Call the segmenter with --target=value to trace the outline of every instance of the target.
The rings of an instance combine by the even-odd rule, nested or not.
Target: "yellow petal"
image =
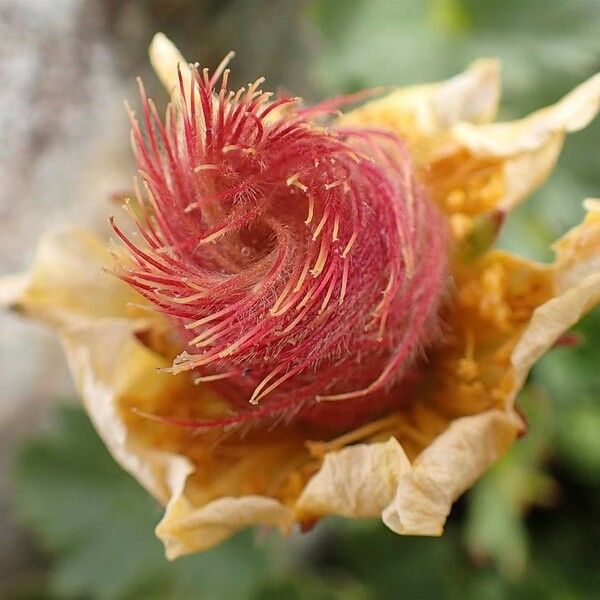
[[[600,72],[577,87],[555,104],[537,111],[522,119],[505,123],[475,124],[463,122],[455,124],[452,129],[452,136],[459,143],[478,155],[510,157],[527,152],[535,152],[553,140],[557,134],[565,134],[583,129],[594,119],[600,108]]]
[[[154,37],[149,48],[149,53],[150,61],[154,70],[162,84],[173,97],[177,96],[179,92],[178,69],[180,70],[185,89],[189,89],[191,78],[191,72],[188,63],[173,43],[164,34],[159,32]]]
[[[441,535],[445,521],[453,503],[465,490],[469,488],[484,471],[504,453],[516,437],[519,427],[518,418],[497,409],[480,414],[455,420],[416,460],[411,470],[400,479],[394,499],[384,510],[382,516],[383,522],[396,533],[414,535]]]
[[[428,380],[437,387],[405,414],[409,437],[405,437],[405,427],[397,427],[397,439],[407,443],[415,428],[422,433],[422,450],[410,464],[397,460],[407,455],[397,442],[363,444],[328,453],[321,469],[308,483],[297,504],[301,514],[339,514],[347,516],[367,516],[381,510],[383,523],[399,534],[440,535],[452,504],[513,442],[522,426],[519,416],[513,410],[514,400],[534,362],[587,311],[600,301],[600,216],[598,202],[587,200],[588,215],[582,224],[570,232],[557,243],[557,260],[551,268],[492,251],[472,266],[472,274],[457,274],[457,284],[462,287],[465,319],[448,323],[456,337],[462,338],[464,326],[473,336],[472,347],[465,358],[454,357],[451,345],[446,351],[448,362],[434,359]],[[481,283],[469,290],[468,277]],[[396,489],[388,505],[383,506],[385,499],[390,497],[392,486]],[[457,369],[457,378],[451,377],[454,365]],[[453,418],[462,411],[469,416]],[[443,426],[443,415],[451,417]],[[375,489],[371,497],[365,490]],[[471,306],[471,296],[478,306]],[[435,422],[436,413],[442,420]]]
[[[411,150],[418,160],[428,155],[438,138],[457,122],[464,121],[483,123],[493,120],[496,114],[500,93],[500,65],[498,61],[490,59],[482,59],[475,62],[464,72],[446,81],[432,84],[413,86],[399,89],[382,98],[368,103],[357,109],[342,116],[338,122],[339,126],[359,125],[390,128],[405,139]]]
[[[431,363],[434,394],[422,397],[413,408],[382,421],[398,423],[387,432],[374,424],[365,427],[374,439],[326,453],[320,468],[304,449],[305,433],[289,427],[281,436],[263,431],[241,444],[228,438],[217,445],[190,431],[141,418],[132,409],[178,417],[223,409],[205,388],[191,386],[188,377],[157,373],[157,369],[169,365],[169,360],[141,343],[135,333],[144,320],[117,314],[121,295],[120,282],[108,277],[102,307],[80,295],[104,256],[103,245],[81,231],[50,237],[32,275],[24,289],[21,277],[5,287],[26,292],[16,301],[38,316],[63,315],[50,321],[58,327],[74,379],[92,420],[113,456],[168,509],[157,530],[170,558],[211,547],[244,526],[255,524],[275,525],[286,532],[294,519],[304,520],[332,514],[356,517],[380,515],[388,526],[399,533],[438,535],[453,501],[510,445],[521,425],[511,405],[531,363],[600,297],[600,278],[596,269],[600,245],[597,204],[588,200],[588,218],[557,244],[558,259],[553,267],[544,267],[497,252],[490,252],[455,274],[468,325],[486,324],[477,330],[486,333],[466,358],[456,355],[457,379],[444,379],[455,367],[443,366],[441,380],[436,374],[445,363],[436,358]],[[59,305],[39,303],[40,291],[59,302],[62,298],[80,316],[68,319]],[[497,367],[488,364],[507,342],[512,349]],[[473,394],[470,387],[472,378],[481,377],[484,384]],[[452,335],[461,337],[462,321],[452,321]],[[555,278],[559,295],[553,298],[548,282]],[[47,258],[61,276],[45,266]],[[287,478],[293,485],[285,491]],[[351,441],[353,433],[341,437]]]
[[[587,126],[600,111],[600,73],[576,88],[554,105],[535,112],[521,120],[503,123],[488,124],[456,123],[450,131],[450,142],[437,148],[430,157],[430,161],[447,160],[449,155],[460,155],[463,163],[481,161],[488,169],[490,164],[496,164],[502,174],[503,190],[489,207],[507,212],[540,185],[545,180],[555,164],[567,133],[577,131]]]
[[[557,271],[557,284],[560,289],[567,289],[576,285],[590,275],[600,272],[600,199],[587,199],[584,203],[587,214],[582,224],[574,228],[553,246],[557,255],[556,267]]]
[[[29,273],[0,279],[0,302],[16,311],[47,322],[55,326],[60,326],[105,316],[139,316],[140,311],[130,307],[129,303],[140,303],[140,297],[117,278],[101,270],[113,266],[105,243],[90,233],[73,228],[66,228],[60,231],[45,235],[40,241],[33,266]]]
[[[92,422],[114,458],[163,504],[182,489],[187,477],[194,470],[191,462],[183,456],[163,450],[160,446],[150,446],[131,425],[124,399],[135,398],[137,403],[151,404],[155,398],[162,398],[175,393],[180,383],[175,377],[161,375],[156,369],[166,367],[169,363],[141,344],[135,336],[136,321],[120,318],[100,318],[87,323],[73,324],[59,330],[60,336],[75,384]]]
[[[192,406],[210,407],[212,399],[209,391],[190,385],[188,375],[175,376],[158,372],[170,363],[140,343],[135,336],[135,320],[104,318],[82,325],[72,325],[59,331],[74,380],[91,420],[113,457],[167,508],[156,533],[164,543],[169,558],[209,548],[246,526],[260,524],[289,527],[292,521],[292,512],[276,498],[243,493],[254,485],[255,475],[259,471],[258,489],[268,490],[271,476],[277,478],[279,462],[294,467],[294,458],[283,444],[242,450],[240,458],[226,459],[229,440],[222,440],[217,449],[214,440],[207,442],[196,432],[136,416],[133,410],[139,408],[150,413],[156,412],[159,406],[165,406],[169,415],[177,416],[178,407],[187,410]],[[302,449],[302,441],[298,440],[294,445]]]
[[[398,441],[392,437],[387,442],[372,444],[357,444],[326,455],[321,469],[307,484],[296,505],[296,509],[300,518],[313,518],[329,514],[359,517],[378,516],[393,498],[399,480],[410,468],[410,463]]]
[[[156,529],[157,536],[164,542],[167,559],[174,559],[183,555],[208,549],[226,539],[239,530],[248,526],[257,525],[277,526],[281,528],[289,527],[292,521],[292,512],[278,501],[271,498],[249,495],[242,497],[224,497],[209,503],[199,508],[193,506],[184,496],[175,496],[168,506],[165,515]]]
[[[339,125],[359,125],[386,127],[400,135],[407,143],[423,180],[435,201],[450,215],[458,215],[454,223],[463,233],[471,227],[470,218],[490,211],[508,211],[544,182],[557,160],[566,134],[584,128],[596,115],[600,107],[600,73],[582,84],[554,105],[536,112],[526,118],[512,122],[492,124],[499,96],[499,70],[496,61],[485,60],[477,62],[463,74],[442,83],[401,89],[383,98],[366,104],[339,119]]]
[[[542,305],[536,310],[527,328],[513,352],[511,359],[515,373],[515,388],[519,388],[534,362],[549,349],[562,334],[569,329],[586,313],[600,302],[600,203],[596,200],[589,200],[585,203],[588,213],[584,221],[564,236],[555,245],[557,259],[554,266],[556,287],[558,295]]]

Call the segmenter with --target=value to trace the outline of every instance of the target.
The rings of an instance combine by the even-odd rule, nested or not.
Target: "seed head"
[[[288,416],[335,428],[346,428],[394,403],[398,404],[411,387],[418,355],[434,341],[447,274],[446,235],[443,219],[413,175],[410,155],[401,139],[387,130],[323,126],[329,113],[347,99],[334,99],[312,108],[300,108],[297,98],[275,98],[260,89],[262,78],[235,92],[228,90],[228,72],[223,62],[213,75],[193,67],[189,87],[180,73],[179,103],[170,105],[163,122],[140,84],[143,127],[132,117],[132,140],[144,189],[137,192],[137,209],[130,211],[144,242],[137,244],[112,223],[134,259],[134,267],[123,265],[119,275],[173,321],[187,349],[174,360],[172,372],[192,371],[195,380],[216,386],[236,412],[230,417],[193,424],[197,427],[225,426],[272,416]]]

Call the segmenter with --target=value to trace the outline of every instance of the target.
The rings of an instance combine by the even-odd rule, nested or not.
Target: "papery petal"
[[[191,72],[188,63],[173,43],[162,33],[157,33],[153,38],[149,48],[149,53],[150,61],[154,70],[162,84],[171,95],[173,97],[179,94],[178,68],[181,74],[185,88],[183,88],[188,90],[191,78]]]
[[[432,196],[448,215],[457,215],[465,222],[475,216],[492,211],[507,212],[544,182],[557,160],[566,134],[582,129],[590,123],[600,109],[600,73],[583,83],[554,105],[538,111],[520,120],[504,123],[487,123],[494,118],[499,93],[498,66],[493,60],[477,61],[464,73],[444,83],[401,89],[383,98],[369,103],[343,116],[339,122],[343,125],[365,125],[389,128],[406,140],[422,177]],[[466,236],[473,223],[461,223]]]
[[[228,406],[207,387],[192,385],[189,374],[173,375],[157,371],[171,364],[170,348],[155,340],[143,341],[146,332],[161,332],[162,319],[132,305],[142,300],[117,278],[101,273],[101,267],[112,266],[104,244],[85,232],[70,230],[44,238],[31,274],[0,280],[0,303],[53,325],[60,334],[74,379],[92,421],[115,459],[168,508],[156,532],[163,541],[169,558],[208,548],[248,525],[261,524],[288,529],[294,520],[309,520],[330,514],[357,517],[381,515],[386,526],[401,534],[439,535],[452,504],[510,445],[523,425],[512,404],[532,364],[600,298],[600,213],[598,201],[587,201],[588,218],[556,244],[557,259],[553,266],[538,265],[500,252],[483,251],[471,261],[454,261],[456,292],[448,312],[446,337],[423,368],[427,383],[406,408],[381,420],[395,424],[363,438],[347,431],[338,447],[331,440],[318,442],[329,449],[320,458],[311,453],[306,430],[294,425],[219,439],[169,423],[168,418],[194,421],[223,415]],[[555,162],[566,134],[585,126],[599,110],[600,76],[591,79],[553,106],[513,123],[482,125],[495,115],[499,92],[498,63],[480,60],[462,75],[442,83],[399,90],[344,116],[339,123],[389,126],[406,139],[431,195],[448,214],[462,220],[466,233],[473,216],[508,210],[543,180]],[[150,51],[152,62],[164,85],[175,95],[178,89],[177,64],[186,83],[191,74],[178,50],[161,33],[155,37]]]
[[[152,438],[145,430],[146,420],[132,417],[129,407],[146,407],[150,412],[157,403],[171,403],[173,410],[181,392],[181,381],[187,377],[158,373],[157,369],[166,367],[169,363],[138,342],[131,321],[124,319],[100,319],[93,325],[64,328],[60,334],[78,390],[93,423],[113,457],[163,504],[167,504],[166,513],[157,528],[157,535],[164,542],[167,556],[170,560],[181,555],[206,549],[229,537],[239,529],[256,524],[286,526],[292,524],[291,511],[276,499],[257,495],[226,496],[206,503],[200,499],[204,494],[190,478],[198,468],[194,458],[186,456],[185,447],[199,437],[191,432],[183,431],[168,425],[162,426],[161,442]],[[211,478],[210,485],[234,492],[247,483],[235,476],[236,465],[223,464]],[[253,455],[249,449],[248,460],[256,460],[258,468],[262,467],[260,454]],[[188,437],[181,447],[177,441],[180,435]],[[169,433],[176,434],[172,441],[168,441]],[[207,461],[211,453],[206,450]]]
[[[42,320],[54,326],[63,326],[104,316],[139,316],[140,311],[131,307],[129,303],[140,301],[140,297],[123,283],[101,270],[112,266],[106,244],[90,233],[74,228],[68,228],[46,235],[41,239],[33,266],[27,274],[0,279],[0,300],[3,305],[28,316]]]
[[[553,246],[557,256],[556,266],[557,272],[557,284],[560,289],[567,289],[583,281],[587,276],[600,272],[600,199],[587,199],[584,203],[584,207],[587,211],[584,221],[565,235]]]
[[[46,321],[58,331],[76,387],[93,424],[115,460],[138,480],[159,502],[168,506],[160,531],[171,557],[205,548],[215,544],[245,525],[259,522],[272,524],[290,520],[288,509],[275,499],[243,496],[228,503],[222,499],[199,506],[197,500],[194,504],[186,497],[186,484],[196,469],[194,461],[181,451],[179,436],[200,440],[193,432],[162,424],[162,433],[153,432],[151,427],[160,425],[135,414],[133,410],[140,409],[152,413],[161,405],[175,403],[189,389],[195,404],[219,406],[210,393],[199,386],[192,386],[187,375],[177,376],[158,372],[172,363],[139,340],[141,335],[161,322],[156,318],[147,319],[148,312],[126,308],[127,301],[139,301],[139,297],[117,278],[100,273],[101,266],[108,266],[106,246],[94,235],[75,229],[68,229],[47,236],[41,240],[34,266],[29,274],[0,278],[0,298],[4,304],[30,317]],[[180,549],[169,530],[180,531],[182,521],[188,524],[188,536],[197,541],[189,542],[186,550]],[[231,473],[234,469],[223,468],[223,485],[216,476],[211,485],[235,491],[238,483]],[[234,505],[233,513],[223,509]]]
[[[464,72],[448,80],[437,83],[401,88],[382,98],[370,102],[342,116],[339,121],[340,126],[360,125],[385,127],[391,129],[406,141],[411,151],[417,159],[426,159],[438,138],[457,122],[464,121],[483,123],[493,120],[496,114],[500,93],[500,62],[492,59],[482,59],[475,62]]]
[[[502,173],[503,190],[491,208],[507,212],[541,184],[546,179],[556,162],[566,135],[584,128],[594,119],[600,109],[600,74],[597,74],[573,90],[554,105],[537,111],[522,119],[510,122],[478,125],[465,122],[455,124],[450,131],[452,142],[432,154],[429,161],[447,160],[448,154],[458,154],[467,152],[471,161],[479,160],[496,162]]]
[[[141,439],[127,421],[123,403],[123,398],[135,398],[137,403],[150,402],[155,398],[162,398],[174,393],[180,384],[175,377],[164,376],[157,372],[157,368],[165,368],[169,363],[140,343],[135,336],[136,322],[128,319],[103,318],[87,324],[69,326],[59,330],[71,372],[86,409],[96,429],[114,458],[164,505],[175,494],[180,493],[188,476],[194,470],[191,462],[183,456],[161,450],[158,446],[154,448]]]
[[[574,89],[555,104],[537,111],[522,119],[510,122],[482,124],[478,125],[465,122],[456,123],[452,129],[453,138],[458,142],[477,154],[489,156],[510,157],[526,152],[535,152],[552,140],[556,134],[565,134],[583,129],[594,119],[600,108],[600,72]]]
[[[454,501],[475,482],[480,475],[507,450],[516,437],[520,424],[517,416],[498,410],[492,410],[481,414],[457,419],[416,459],[411,470],[400,479],[394,499],[383,511],[382,520],[391,529],[399,534],[418,535],[441,535],[446,518]]]
[[[479,267],[458,276],[464,291],[469,289],[469,277],[483,279],[483,288],[474,287],[465,298],[465,322],[474,327],[474,369],[487,375],[479,393],[462,397],[461,386],[471,386],[470,376],[463,382],[448,377],[447,371],[462,367],[460,353],[454,358],[450,347],[448,360],[433,365],[427,376],[438,387],[417,400],[414,409],[406,411],[406,424],[422,438],[423,449],[411,462],[407,462],[405,448],[393,438],[386,443],[359,444],[328,453],[319,472],[308,482],[297,504],[300,516],[333,514],[358,517],[371,515],[380,510],[383,522],[396,533],[415,535],[440,535],[453,502],[494,462],[504,454],[524,426],[513,408],[514,401],[532,365],[566,331],[600,300],[600,214],[597,201],[587,201],[588,215],[582,224],[571,231],[556,244],[557,261],[549,267],[493,251],[479,260]],[[459,338],[464,334],[459,320],[450,324]],[[499,287],[497,266],[504,270],[507,281]],[[470,307],[470,295],[482,302],[479,308]],[[397,428],[398,440],[402,442],[404,426]],[[503,355],[506,346],[510,349],[505,360],[493,357]],[[487,325],[478,329],[477,322],[482,319]],[[486,362],[501,360],[495,368]],[[440,378],[437,372],[441,367],[445,375]],[[482,345],[482,354],[476,351],[478,343]],[[382,506],[385,498],[390,498],[389,504]],[[462,412],[467,416],[452,418]],[[449,396],[442,402],[439,395]],[[497,319],[490,318],[498,311]]]
[[[370,444],[357,444],[326,455],[320,471],[309,481],[296,505],[296,509],[300,518],[312,518],[329,514],[358,517],[378,516],[391,500],[401,477],[411,468],[409,460],[397,440],[391,437],[387,442]]]
[[[524,380],[530,368],[556,341],[561,335],[575,324],[585,314],[600,302],[600,203],[596,200],[589,200],[584,204],[588,211],[584,221],[561,238],[554,246],[557,254],[555,265],[555,279],[558,295],[538,308],[512,354],[512,362],[515,373],[515,393]]]
[[[176,495],[167,507],[164,517],[156,528],[156,534],[164,544],[167,558],[174,559],[183,555],[207,549],[228,538],[239,530],[249,526],[257,525],[276,526],[289,529],[293,519],[293,513],[277,500],[261,496],[225,497],[211,502],[199,508],[194,506],[183,496]]]

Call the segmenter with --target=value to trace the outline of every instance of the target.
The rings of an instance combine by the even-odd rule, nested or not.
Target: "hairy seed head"
[[[226,426],[271,416],[290,415],[329,427],[346,428],[396,402],[410,390],[417,354],[434,341],[439,307],[447,276],[446,235],[443,219],[413,176],[410,156],[402,140],[387,130],[321,127],[315,123],[345,99],[330,101],[309,109],[299,109],[296,98],[275,99],[260,89],[262,78],[234,93],[227,88],[228,73],[223,64],[213,75],[193,69],[189,89],[180,74],[179,104],[170,106],[163,121],[141,87],[143,127],[132,117],[132,138],[143,186],[131,215],[144,241],[136,244],[113,224],[134,259],[134,267],[123,266],[119,275],[176,323],[187,349],[174,360],[172,372],[191,371],[196,380],[216,386],[236,411],[231,417],[192,424],[196,426]]]

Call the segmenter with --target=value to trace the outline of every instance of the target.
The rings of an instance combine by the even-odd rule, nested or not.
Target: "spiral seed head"
[[[386,130],[325,127],[318,125],[343,99],[302,110],[294,98],[276,98],[260,89],[262,78],[233,93],[227,86],[229,71],[222,66],[213,74],[193,68],[189,88],[181,76],[178,105],[169,105],[163,122],[141,86],[142,126],[131,114],[133,143],[143,187],[137,191],[137,209],[129,211],[144,242],[136,243],[113,224],[134,259],[134,266],[122,266],[119,276],[174,321],[187,348],[173,361],[172,372],[192,371],[196,381],[217,386],[237,414],[197,426],[224,426],[282,414],[333,427],[347,427],[396,401],[392,388],[401,382],[404,390],[418,354],[433,342],[447,275],[446,236],[443,219],[414,178],[410,155],[401,139]]]

